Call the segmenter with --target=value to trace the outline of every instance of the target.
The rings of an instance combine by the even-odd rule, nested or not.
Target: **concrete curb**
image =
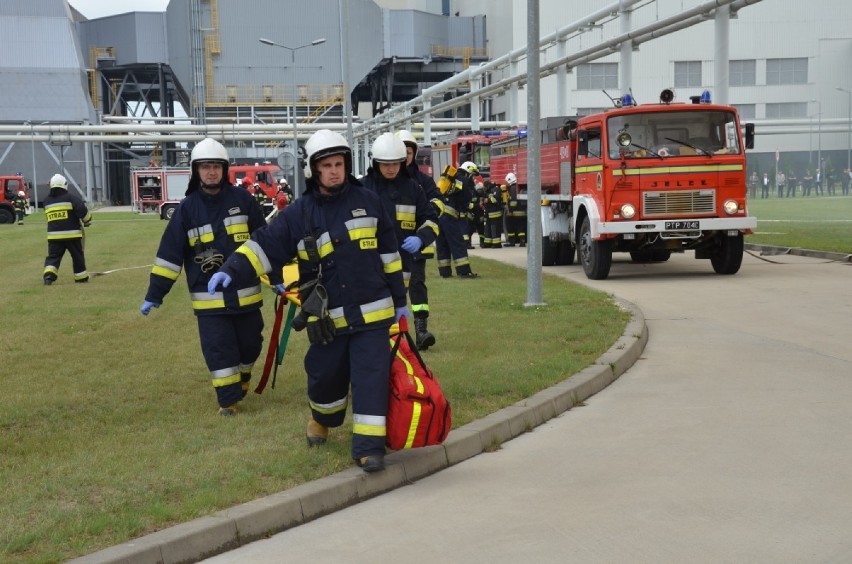
[[[759,244],[747,244],[743,247],[749,251],[756,251],[761,253],[759,254],[773,255],[788,254],[798,256],[803,256],[828,260],[838,262],[852,262],[852,254],[823,251],[767,245]]]
[[[369,475],[354,467],[322,479],[240,505],[72,560],[71,564],[177,564],[193,562],[219,554],[299,525],[380,494],[403,486],[496,447],[571,409],[610,384],[636,362],[647,344],[648,332],[643,313],[633,304],[615,297],[616,304],[632,315],[623,334],[608,350],[591,365],[558,384],[483,418],[453,430],[442,445],[394,452],[386,457],[387,468],[384,472]]]

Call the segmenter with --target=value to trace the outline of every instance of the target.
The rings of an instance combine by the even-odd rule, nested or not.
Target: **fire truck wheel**
[[[580,233],[578,248],[578,252],[579,258],[587,278],[595,280],[602,280],[607,278],[612,262],[612,239],[604,239],[596,241],[592,238],[590,226],[590,221],[587,216],[583,221]]]
[[[8,210],[4,208],[0,208],[0,224],[10,223],[14,223],[14,215]]]
[[[177,205],[169,205],[171,206],[166,206],[162,208],[161,218],[166,220],[170,220],[173,216],[175,212]]]
[[[744,239],[741,232],[736,236],[726,236],[722,235],[717,245],[714,249],[710,257],[711,263],[715,272],[719,274],[729,275],[737,273],[740,268],[742,261],[744,249]]]
[[[573,265],[575,260],[575,249],[569,240],[564,240],[559,242],[557,246],[556,261],[556,265]]]
[[[551,243],[550,237],[546,236],[542,238],[542,266],[551,266],[556,264],[557,254],[557,243]]]

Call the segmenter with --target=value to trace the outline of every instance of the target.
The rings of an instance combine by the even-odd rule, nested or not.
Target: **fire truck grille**
[[[643,212],[645,216],[672,216],[686,214],[715,214],[715,190],[698,190],[690,191],[643,192]]]

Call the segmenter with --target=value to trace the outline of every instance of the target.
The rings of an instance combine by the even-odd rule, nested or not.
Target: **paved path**
[[[739,275],[728,277],[714,275],[708,261],[696,261],[690,255],[675,255],[667,264],[633,265],[616,260],[609,280],[590,283],[577,266],[545,268],[550,273],[598,288],[635,303],[644,313],[650,336],[642,358],[607,389],[559,417],[503,445],[499,451],[475,457],[399,489],[208,560],[209,564],[303,562],[385,563],[484,562],[495,563],[799,563],[852,561],[852,271],[852,265],[803,256],[747,257]],[[526,259],[518,248],[473,252],[525,267]]]

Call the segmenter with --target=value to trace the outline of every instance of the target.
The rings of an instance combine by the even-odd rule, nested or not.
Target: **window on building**
[[[680,62],[675,62],[674,73],[674,86],[677,88],[696,88],[702,86],[702,66],[701,61],[682,61]]]
[[[772,85],[799,84],[806,84],[808,77],[808,62],[807,58],[785,58],[781,59],[767,59],[766,64],[766,85]]]
[[[791,103],[766,103],[766,119],[772,119],[801,118],[807,117],[807,102],[795,102]]]
[[[590,63],[580,65],[576,68],[577,72],[577,90],[597,90],[609,88],[618,88],[618,63]]]
[[[732,104],[737,108],[741,121],[747,120],[751,120],[756,119],[756,104]]]
[[[756,60],[733,60],[729,62],[729,86],[752,86],[756,84]]]

